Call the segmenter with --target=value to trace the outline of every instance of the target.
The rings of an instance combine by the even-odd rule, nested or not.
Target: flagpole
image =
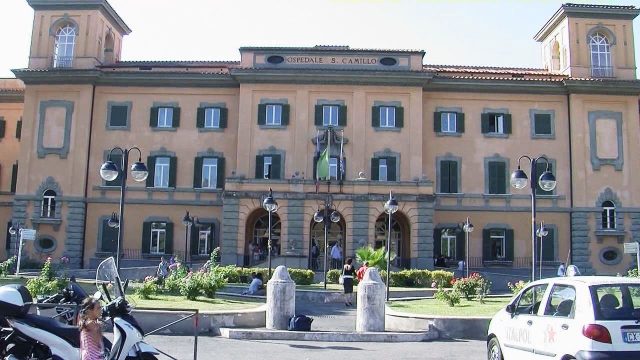
[[[344,135],[344,130],[341,131],[341,136],[340,155],[340,166],[340,181],[342,181],[344,177],[343,158],[344,157],[343,155]]]
[[[332,131],[331,127],[328,127],[327,132],[327,158],[329,161],[328,168],[329,166],[329,171],[327,181],[328,188],[327,189],[328,194],[330,191],[330,183],[331,185],[330,178],[331,174],[330,173],[330,163],[331,155],[330,151],[331,141],[331,131]]]

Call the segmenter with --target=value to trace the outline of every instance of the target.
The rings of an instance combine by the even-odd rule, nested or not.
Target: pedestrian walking
[[[343,285],[344,292],[345,296],[345,306],[352,306],[353,288],[353,280],[355,272],[352,262],[353,262],[352,258],[348,258],[342,269]]]
[[[337,269],[341,266],[342,262],[342,250],[339,242],[337,241],[331,249],[332,268]]]
[[[318,266],[318,259],[320,251],[315,239],[312,240],[311,253],[311,267],[313,271],[317,270]]]
[[[164,257],[161,257],[161,259],[157,269],[157,276],[160,284],[163,284],[165,279],[168,275],[169,269],[169,265],[166,261]]]

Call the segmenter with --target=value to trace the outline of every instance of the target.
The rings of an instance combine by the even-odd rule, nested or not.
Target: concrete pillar
[[[295,283],[291,278],[285,266],[280,264],[275,270],[271,278],[267,284],[267,296],[266,329],[287,330],[290,318],[295,315]]]
[[[357,297],[357,305],[356,332],[381,332],[385,331],[385,292],[386,288],[381,278],[377,268],[368,268],[362,281],[358,284]]]

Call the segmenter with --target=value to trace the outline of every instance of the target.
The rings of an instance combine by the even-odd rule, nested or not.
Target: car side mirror
[[[515,305],[513,304],[508,304],[506,307],[506,312],[513,315],[515,312]]]

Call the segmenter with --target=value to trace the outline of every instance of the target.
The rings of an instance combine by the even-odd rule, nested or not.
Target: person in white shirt
[[[259,276],[255,273],[252,273],[252,280],[247,291],[243,292],[243,294],[246,294],[253,295],[257,293],[262,285],[262,281],[261,281]]]
[[[558,266],[557,275],[558,277],[562,277],[565,276],[565,267],[564,263],[561,263],[559,267]]]
[[[334,246],[331,249],[332,269],[337,269],[341,267],[342,265],[342,250],[339,242],[336,242]]]

